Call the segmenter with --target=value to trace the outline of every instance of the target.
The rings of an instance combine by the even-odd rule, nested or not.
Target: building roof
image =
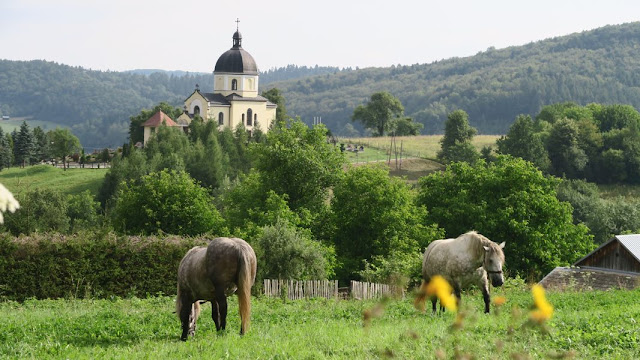
[[[171,126],[172,127],[176,126],[180,126],[167,115],[163,112],[160,110],[157,112],[150,118],[144,123],[140,126],[145,127],[158,127],[164,124],[167,126]]]
[[[242,37],[239,31],[236,31],[233,36],[233,47],[221,55],[217,61],[214,69],[214,73],[233,73],[253,75],[258,75],[258,69],[255,61],[249,53],[243,49],[241,45]]]
[[[228,106],[231,104],[230,103],[224,95],[217,93],[200,93],[210,104],[215,105],[223,105]]]
[[[588,258],[592,255],[608,245],[614,241],[618,241],[636,260],[636,261],[640,262],[640,234],[630,234],[628,235],[617,235],[613,238],[600,246],[596,249],[579,260],[574,263],[574,266],[576,266],[584,260]]]
[[[625,248],[640,262],[640,234],[631,234],[627,235],[617,235],[616,237]]]

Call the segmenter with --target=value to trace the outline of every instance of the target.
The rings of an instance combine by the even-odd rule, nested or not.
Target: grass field
[[[9,120],[0,121],[0,126],[5,134],[10,133],[14,130],[19,130],[20,126],[21,126],[23,121],[26,121],[30,129],[38,126],[46,132],[50,130],[54,130],[56,127],[67,128],[69,127],[52,122],[48,121],[37,120],[30,118],[14,117]]]
[[[313,299],[284,302],[278,299],[254,298],[251,329],[244,337],[238,336],[239,322],[236,297],[230,297],[227,331],[216,334],[208,303],[199,320],[196,336],[185,343],[179,341],[180,325],[175,315],[173,298],[160,296],[145,299],[77,300],[29,300],[24,303],[0,302],[0,356],[4,358],[143,359],[187,358],[236,359],[366,359],[384,358],[415,359],[457,358],[494,359],[572,358],[583,359],[634,359],[639,357],[640,321],[640,290],[626,291],[549,293],[547,297],[555,308],[553,317],[546,326],[547,332],[535,327],[524,326],[532,299],[529,290],[520,285],[510,288],[494,289],[494,294],[506,297],[507,301],[500,311],[488,315],[482,314],[482,296],[477,292],[463,294],[466,315],[461,322],[462,328],[452,327],[456,316],[451,313],[436,315],[420,313],[412,306],[412,298],[387,302]],[[376,315],[364,326],[363,316],[365,312]]]
[[[430,159],[435,159],[437,152],[441,149],[440,140],[443,135],[423,135],[419,136],[405,136],[396,138],[396,145],[399,152],[401,145],[404,156],[425,158]],[[366,138],[341,138],[339,143],[350,144],[365,145],[365,151],[369,148],[385,149],[387,152],[391,145],[391,137],[368,137]],[[501,137],[498,135],[476,135],[472,141],[475,148],[479,151],[485,146],[490,145],[495,145],[496,140]]]
[[[96,195],[108,169],[87,168],[81,169],[69,169],[65,170],[48,165],[37,165],[24,168],[15,167],[7,169],[3,169],[0,173],[0,182],[11,191],[14,195],[39,188],[45,188],[59,191],[65,194],[76,194],[88,190],[94,195]]]

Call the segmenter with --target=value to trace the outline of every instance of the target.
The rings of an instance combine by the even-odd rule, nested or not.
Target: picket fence
[[[374,283],[351,281],[350,290],[352,298],[359,300],[364,300],[377,298],[385,296],[393,296],[398,294],[402,294],[402,290],[396,286],[386,284]]]
[[[339,293],[337,280],[309,280],[305,281],[291,280],[282,280],[264,279],[264,294],[268,297],[281,297],[286,293],[287,299],[292,300],[317,297],[332,298],[343,298]],[[349,290],[350,294],[349,298],[364,300],[376,298],[384,296],[392,296],[402,290],[394,286],[383,284],[352,281]]]
[[[293,300],[316,297],[333,298],[337,297],[338,293],[338,281],[336,280],[280,280],[264,279],[264,294],[268,297],[281,297],[285,291],[286,292],[287,298]]]

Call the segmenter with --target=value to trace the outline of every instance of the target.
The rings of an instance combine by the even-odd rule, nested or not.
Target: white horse
[[[505,260],[503,250],[505,242],[498,244],[472,230],[454,239],[436,240],[430,243],[424,253],[422,273],[423,279],[427,284],[434,275],[439,275],[445,278],[452,286],[458,303],[461,297],[461,290],[471,285],[477,285],[482,291],[485,304],[485,313],[489,312],[490,300],[488,278],[490,278],[493,286],[498,287],[504,283],[502,268]],[[436,298],[432,297],[432,307],[434,314],[436,309]]]

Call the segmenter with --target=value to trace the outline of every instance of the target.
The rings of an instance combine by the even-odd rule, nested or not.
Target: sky
[[[218,57],[232,46],[232,37],[239,19],[239,29],[243,37],[242,45],[255,59],[261,71],[293,64],[301,66],[375,67],[429,63],[447,58],[471,56],[490,47],[505,48],[609,25],[640,21],[640,0],[538,0],[534,1],[500,0],[395,1],[327,0],[316,1],[272,0],[267,1],[245,0],[212,1],[202,0],[0,0],[0,60],[44,60],[96,70],[119,71],[138,69],[180,70],[194,72],[212,72]]]

